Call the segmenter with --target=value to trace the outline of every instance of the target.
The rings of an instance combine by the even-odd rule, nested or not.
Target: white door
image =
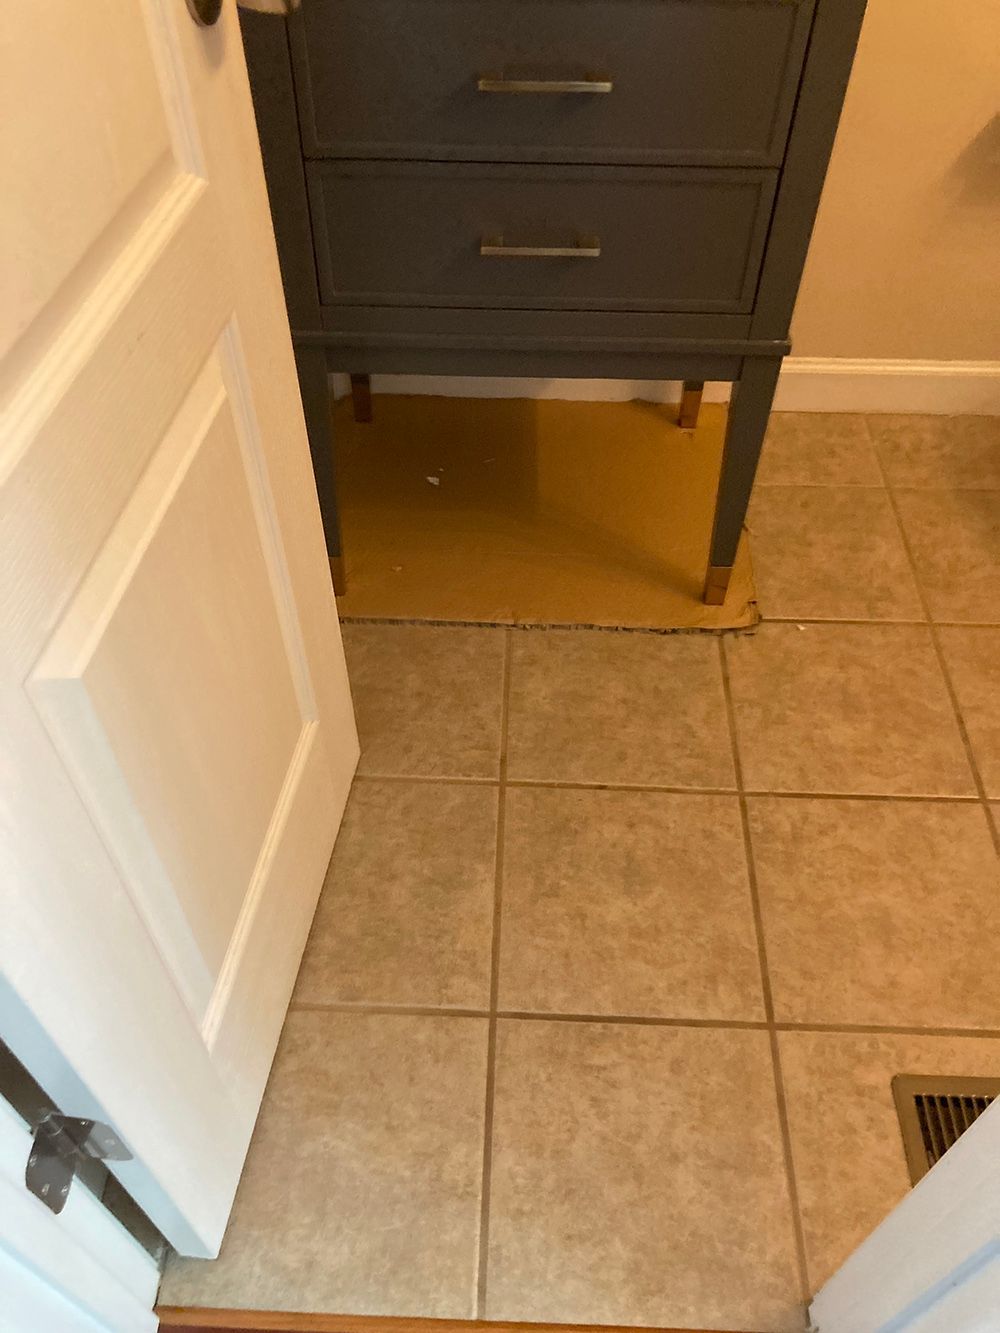
[[[817,1333],[995,1333],[1000,1327],[1000,1105],[994,1105],[981,1116],[830,1280],[816,1297],[810,1311]]]
[[[3,737],[0,933],[0,1033],[63,1111],[110,1122],[135,1155],[115,1171],[123,1183],[182,1254],[217,1253],[357,755],[356,733],[288,333],[234,0],[214,28],[195,25],[184,0],[34,0],[7,7],[0,28],[0,599],[0,733]]]

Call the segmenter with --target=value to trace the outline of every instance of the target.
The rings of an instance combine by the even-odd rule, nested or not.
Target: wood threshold
[[[227,1310],[161,1306],[156,1311],[160,1321],[160,1333],[308,1333],[720,1333],[719,1330],[686,1330],[629,1326],[492,1321],[297,1313],[249,1310]]]

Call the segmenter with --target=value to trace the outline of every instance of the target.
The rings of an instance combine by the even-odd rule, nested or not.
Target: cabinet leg
[[[350,379],[354,420],[359,423],[370,423],[373,419],[373,412],[370,379],[368,374],[351,374]]]
[[[706,604],[720,605],[724,602],[736,555],[771,410],[782,358],[749,357],[743,360],[741,378],[734,386],[720,476],[704,597]]]
[[[695,429],[698,423],[702,401],[704,386],[704,381],[684,381],[679,416],[679,426],[684,429]]]
[[[299,347],[295,349],[299,382],[312,462],[334,590],[339,595],[346,590],[336,485],[335,446],[325,351],[319,348]]]

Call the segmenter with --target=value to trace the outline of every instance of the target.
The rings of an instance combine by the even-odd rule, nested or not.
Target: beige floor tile
[[[159,1299],[165,1304],[456,1318],[474,1317],[488,1021],[469,1018],[291,1012],[285,1028],[220,1258],[215,1263],[177,1259],[168,1264]]]
[[[946,628],[939,630],[940,639],[947,668],[957,695],[978,768],[988,795],[1000,798],[1000,628]]]
[[[704,787],[732,786],[734,777],[717,644],[713,636],[551,630],[515,632],[513,636],[509,731],[509,776],[516,779]]]
[[[501,939],[500,1006],[505,1009],[573,1013],[751,1020],[764,1018],[758,957],[738,803],[735,797],[632,792],[511,788],[506,798],[503,904]]]
[[[908,487],[1000,489],[1000,419],[993,417],[963,416],[890,416],[870,416],[869,427],[890,485]]]
[[[739,747],[747,788],[761,791],[808,791],[852,794],[973,795],[974,787],[960,735],[928,629],[918,626],[764,624],[756,634],[726,641]]]
[[[864,417],[846,414],[802,413],[776,413],[771,416],[758,475],[758,485],[832,485],[881,486],[883,478]]]
[[[505,631],[497,629],[379,624],[344,624],[343,631],[362,748],[359,772],[368,774],[461,777],[497,777],[499,767]]]
[[[359,1001],[424,1006],[489,1007],[498,790],[493,787],[370,780],[355,784],[310,936],[293,1001],[304,1003]]]
[[[763,1333],[804,1328],[767,1034],[763,1032],[510,1020],[499,1023],[486,1316],[496,1319],[753,1330]]]
[[[917,573],[933,617],[941,621],[1000,623],[1000,490],[935,490],[897,489],[895,494],[903,525],[914,559]]]
[[[993,984],[1000,936],[1000,872],[984,810],[977,804],[751,798],[749,803],[754,857],[777,1020],[824,1024],[1000,1028],[1000,995]]]
[[[788,617],[899,620],[923,619],[922,606],[890,499],[884,490],[845,486],[769,486],[756,490],[748,522],[762,613],[769,617]]]
[[[910,1183],[890,1086],[895,1073],[1000,1077],[1000,1040],[940,1037],[814,1033],[781,1033],[779,1038],[798,1193],[804,1231],[811,1290],[816,1291],[908,1192]]]

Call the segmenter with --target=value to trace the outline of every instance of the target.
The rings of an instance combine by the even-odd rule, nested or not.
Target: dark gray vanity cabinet
[[[342,574],[327,374],[338,369],[359,378],[374,372],[515,376],[660,378],[685,380],[689,418],[705,379],[735,383],[706,582],[706,599],[724,599],[789,331],[791,315],[865,7],[865,0],[305,0],[287,19],[244,12],[243,33],[325,530],[336,581]]]

